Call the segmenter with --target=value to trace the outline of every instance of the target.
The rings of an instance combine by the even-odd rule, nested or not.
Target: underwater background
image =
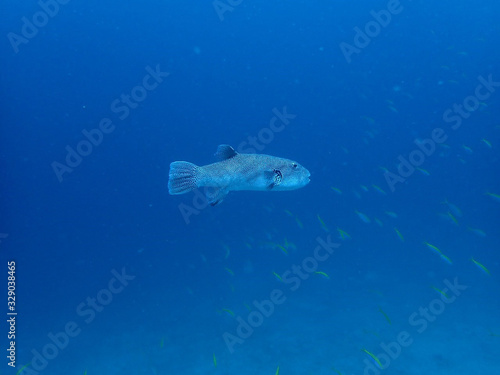
[[[500,374],[500,230],[500,52],[499,3],[494,1],[303,1],[221,0],[177,2],[169,1],[105,1],[49,0],[18,2],[7,0],[0,5],[1,165],[0,271],[4,317],[0,326],[1,374],[302,374]],[[262,153],[296,160],[311,172],[311,183],[299,190],[284,192],[231,192],[221,204],[211,208],[199,191],[177,196],[167,194],[169,163],[181,159],[200,165],[212,163],[218,144],[228,144],[241,151]],[[15,340],[9,339],[8,290],[8,262],[15,262]],[[15,361],[6,357],[15,341]]]

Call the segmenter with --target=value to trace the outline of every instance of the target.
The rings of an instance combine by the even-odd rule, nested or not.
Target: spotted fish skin
[[[231,191],[251,190],[256,191],[284,191],[302,188],[310,182],[310,174],[308,170],[296,162],[288,159],[261,154],[238,154],[230,145],[220,145],[215,155],[219,161],[215,163],[203,166],[199,166],[185,161],[176,161],[170,164],[168,188],[171,195],[183,194],[201,187],[207,187],[205,193],[210,204],[214,205],[221,202],[224,197]]]

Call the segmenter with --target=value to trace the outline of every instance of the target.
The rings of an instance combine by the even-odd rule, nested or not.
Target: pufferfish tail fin
[[[199,167],[192,163],[184,161],[175,161],[170,164],[169,177],[168,186],[169,194],[173,195],[184,194],[190,192],[198,187],[197,182],[199,175]]]

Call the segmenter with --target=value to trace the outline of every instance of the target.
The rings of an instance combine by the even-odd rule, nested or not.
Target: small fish
[[[376,185],[371,184],[373,185],[372,186],[374,189],[375,190],[379,193],[383,195],[387,195],[387,194],[383,189]]]
[[[336,193],[340,195],[342,194],[342,191],[338,188],[331,186],[331,189]]]
[[[279,244],[274,245],[281,250],[285,255],[288,255],[288,253],[287,249],[283,246]]]
[[[386,320],[390,325],[392,324],[390,319],[387,314],[383,311],[381,307],[379,305],[379,312],[384,316]]]
[[[225,254],[224,258],[226,259],[228,258],[230,254],[230,250],[229,246],[225,245],[223,245],[223,247],[225,250]]]
[[[383,225],[382,221],[375,217],[374,219],[375,223],[381,227],[383,227]]]
[[[320,271],[317,271],[314,273],[322,276],[326,278],[326,279],[330,279],[329,275],[324,272]]]
[[[486,144],[489,148],[492,148],[492,144],[487,140],[483,138],[481,141]]]
[[[487,192],[486,195],[487,195],[491,198],[498,202],[500,202],[500,195]]]
[[[234,312],[231,310],[226,308],[222,308],[221,311],[224,312],[225,312],[233,317],[235,316]]]
[[[232,276],[234,276],[234,272],[229,268],[227,267],[223,268]]]
[[[371,220],[364,214],[356,210],[355,212],[360,219],[361,220],[365,223],[369,224],[370,222],[371,224]]]
[[[404,242],[404,238],[403,236],[395,226],[394,229],[399,238],[402,242]]]
[[[475,234],[476,235],[480,237],[486,237],[486,233],[483,230],[479,229],[472,228],[468,227],[468,230]]]
[[[325,223],[319,215],[318,213],[317,217],[320,223],[320,224],[324,231],[328,233],[329,231],[329,230]]]
[[[467,153],[472,154],[473,152],[473,151],[470,147],[463,145],[462,146],[462,147]]]
[[[427,170],[417,167],[416,169],[424,175],[426,176],[430,176],[430,174]]]
[[[18,375],[22,373],[24,369],[31,365],[31,362],[30,362],[26,364],[19,369],[16,373],[16,375]],[[86,374],[87,370],[85,370],[85,374],[84,375]]]
[[[279,375],[279,368],[280,370],[279,366],[280,365],[278,365],[275,375]]]
[[[429,242],[424,242],[425,245],[429,247],[429,248],[437,253],[441,258],[447,262],[447,263],[452,264],[452,262],[450,258],[445,255],[435,246],[428,243]]]
[[[434,286],[431,286],[432,289],[436,291],[442,295],[447,299],[450,297],[445,293],[445,292],[438,288]]]
[[[295,217],[295,220],[300,229],[303,229],[304,228],[302,223],[298,217]]]
[[[275,272],[273,272],[273,275],[281,282],[283,282],[283,280],[281,276]]]
[[[392,218],[396,219],[398,216],[395,212],[387,211],[384,213]]]
[[[369,355],[376,363],[380,369],[383,369],[383,365],[382,364],[378,358],[377,356],[376,356],[372,353],[365,349],[362,349],[362,351]]]
[[[459,224],[456,218],[449,212],[447,212],[447,216],[451,219],[454,224],[458,226]]]
[[[213,354],[213,359],[214,367],[217,367],[217,362],[215,354]]]
[[[203,166],[199,166],[185,161],[176,161],[170,164],[168,187],[170,195],[184,194],[201,187],[206,187],[205,194],[209,203],[213,206],[221,202],[230,191],[250,190],[257,191],[283,191],[299,189],[307,185],[310,181],[310,172],[305,168],[296,162],[291,160],[262,154],[238,154],[230,145],[220,145],[215,155],[219,161],[215,163]]]
[[[445,199],[445,201],[441,203],[446,205],[451,213],[455,216],[458,217],[462,217],[462,211],[455,205],[447,201],[447,199]]]
[[[337,230],[339,234],[341,240],[343,240],[350,239],[351,237],[348,233],[337,227]]]
[[[477,261],[473,258],[471,258],[471,261],[485,273],[488,275],[490,275],[490,271],[483,265]]]
[[[293,217],[294,216],[293,213],[288,210],[284,210],[284,211],[288,216]]]

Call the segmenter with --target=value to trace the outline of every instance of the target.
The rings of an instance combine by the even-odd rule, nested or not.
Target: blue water
[[[370,374],[500,374],[499,220],[500,216],[500,62],[499,3],[491,1],[304,1],[113,2],[44,0],[1,3],[1,142],[2,174],[0,264],[2,284],[1,374]],[[182,159],[201,165],[211,163],[219,143],[295,160],[312,172],[309,186],[290,192],[231,192],[219,206],[211,207],[195,193],[170,197],[167,188],[169,163]],[[15,261],[15,358],[9,358],[7,295],[7,261]]]

